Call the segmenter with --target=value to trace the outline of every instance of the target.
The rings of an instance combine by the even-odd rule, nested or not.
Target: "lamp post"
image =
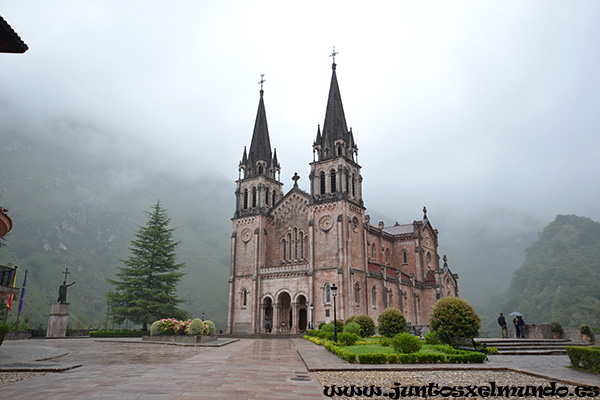
[[[331,286],[331,290],[333,298],[334,304],[334,342],[337,343],[337,328],[336,309],[336,303],[337,287],[335,284]]]
[[[310,325],[310,329],[314,329],[314,314],[313,312],[314,308],[314,304],[311,303],[309,307],[311,312],[311,318]]]
[[[205,318],[205,314],[203,311],[201,317],[201,318],[203,322]]]

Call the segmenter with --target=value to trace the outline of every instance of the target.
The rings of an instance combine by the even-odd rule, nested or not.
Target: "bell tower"
[[[311,186],[311,195],[316,203],[332,201],[343,199],[348,200],[362,207],[363,203],[362,194],[362,178],[360,174],[361,167],[358,163],[358,147],[354,140],[352,129],[348,130],[336,74],[335,47],[333,53],[329,56],[333,57],[331,82],[323,129],[319,125],[313,146],[313,159],[310,176]]]

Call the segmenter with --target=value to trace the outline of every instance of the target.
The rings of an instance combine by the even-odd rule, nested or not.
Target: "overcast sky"
[[[290,2],[282,1],[27,1],[3,2],[1,14],[31,48],[24,55],[0,54],[0,105],[30,122],[67,117],[92,124],[134,153],[147,146],[162,153],[161,168],[183,171],[192,177],[214,172],[235,181],[244,146],[249,146],[259,99],[260,73],[265,74],[265,103],[272,147],[276,147],[286,191],[291,188],[294,171],[301,175],[300,186],[306,190],[317,126],[323,123],[330,79],[333,45],[337,51],[337,73],[348,126],[353,128],[363,175],[365,206],[405,223],[420,218],[425,204],[433,221],[451,222],[505,208],[549,222],[558,214],[578,214],[600,220],[600,132],[600,1],[392,1],[388,2],[318,1]]]

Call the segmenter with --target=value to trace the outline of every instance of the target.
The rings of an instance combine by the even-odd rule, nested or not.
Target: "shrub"
[[[425,334],[425,342],[428,344],[436,345],[440,344],[444,344],[443,343],[436,333],[435,331],[431,330]]]
[[[399,333],[406,332],[408,326],[406,320],[404,316],[400,310],[393,308],[386,308],[378,317],[378,332],[383,336],[389,337],[393,337]]]
[[[579,346],[567,346],[566,349],[571,362],[572,366],[576,368],[581,368],[593,372],[600,373],[600,347],[594,346],[595,347]]]
[[[155,336],[160,335],[161,331],[160,325],[160,321],[156,321],[151,325],[150,330],[150,334],[151,336]]]
[[[325,324],[321,325],[319,329],[322,331],[327,332],[333,332],[334,330],[334,328],[333,323],[327,323],[329,324]]]
[[[325,324],[327,323],[323,322],[319,324],[318,329],[321,330],[324,325],[327,325]]]
[[[348,350],[344,349],[333,343],[329,342],[325,342],[324,345],[325,348],[335,354],[339,357],[351,363],[355,361],[357,355]]]
[[[191,335],[202,335],[200,336],[206,335],[208,329],[204,322],[200,319],[199,318],[195,318],[190,322],[188,334]]]
[[[396,352],[403,353],[414,353],[418,352],[421,348],[422,344],[420,339],[408,333],[399,333],[392,339],[391,343]]]
[[[496,347],[487,347],[485,348],[486,354],[491,355],[497,355],[498,353],[498,348]]]
[[[452,337],[457,337],[474,338],[479,332],[481,320],[471,305],[463,299],[451,297],[446,297],[437,301],[434,306],[432,314],[429,320],[430,328],[435,331],[438,337],[445,343],[449,343]]]
[[[388,362],[388,355],[384,353],[368,353],[366,354],[360,354],[358,355],[359,363],[362,364],[384,364]]]
[[[392,338],[384,337],[383,336],[379,338],[379,343],[381,346],[388,347],[392,345]]]
[[[306,332],[306,336],[313,337],[319,337],[319,331],[317,330],[309,330]]]
[[[343,332],[338,334],[338,341],[344,346],[350,346],[354,345],[359,338],[359,336],[355,333],[347,332]]]
[[[356,316],[353,316],[349,317],[349,318],[345,320],[344,325],[346,326],[351,323],[354,322],[355,322]]]
[[[355,322],[361,326],[361,331],[359,335],[362,337],[372,337],[375,333],[375,323],[373,319],[369,316],[365,315],[361,315],[353,317],[353,322]]]
[[[550,325],[550,331],[553,333],[562,333],[563,331],[563,329],[560,323],[556,321],[552,321]]]
[[[345,325],[343,331],[344,332],[357,334],[355,335],[360,336],[361,331],[361,327],[358,323],[354,322],[352,322],[350,323]]]
[[[215,335],[216,331],[216,329],[215,325],[212,321],[208,320],[206,320],[205,319],[204,324],[208,326],[208,331],[207,335]]]
[[[584,324],[580,326],[580,333],[583,334],[591,335],[592,334],[592,330],[589,324]]]

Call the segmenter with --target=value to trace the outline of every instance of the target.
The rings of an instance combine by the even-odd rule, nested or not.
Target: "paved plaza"
[[[348,364],[322,348],[302,339],[240,339],[219,347],[180,346],[142,342],[138,339],[33,339],[25,341],[5,341],[0,348],[0,376],[23,375],[26,379],[0,384],[0,399],[142,399],[324,399],[323,385],[379,384],[385,387],[396,381],[421,383],[436,382],[443,384],[482,384],[492,379],[514,384],[544,384],[553,380],[571,384],[600,385],[600,376],[565,368],[569,361],[567,356],[490,356],[490,360],[482,365],[364,365]],[[226,344],[220,338],[218,344]],[[30,372],[7,372],[16,370]]]

